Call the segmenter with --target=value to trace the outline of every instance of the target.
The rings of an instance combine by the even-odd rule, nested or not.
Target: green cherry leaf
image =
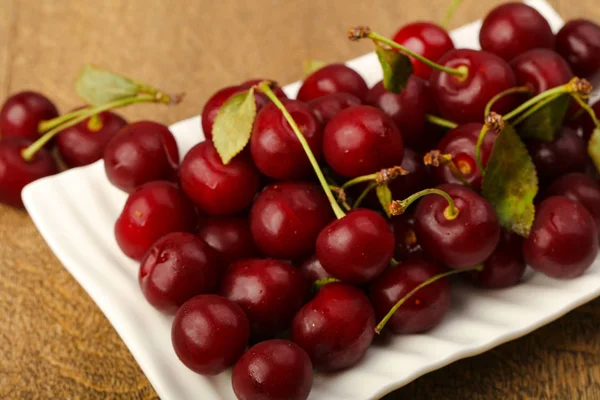
[[[76,92],[86,103],[96,106],[101,105],[125,98],[136,96],[139,92],[139,88],[138,84],[131,80],[98,67],[89,64],[85,65],[77,79],[75,85]]]
[[[303,61],[303,70],[305,75],[307,76],[327,65],[327,63],[323,61],[311,59],[312,60],[307,60]]]
[[[528,139],[537,139],[549,142],[553,141],[558,131],[562,125],[564,119],[570,103],[570,96],[567,94],[562,94],[547,103],[527,117],[517,125],[517,130],[522,137]]]
[[[400,93],[400,91],[406,87],[408,79],[413,72],[412,64],[408,56],[389,49],[384,48],[380,46],[376,46],[376,53],[383,70],[384,80],[383,78],[384,87],[389,91],[393,93]]]
[[[379,201],[382,207],[386,213],[386,215],[390,216],[389,210],[389,206],[392,201],[392,194],[387,184],[376,185],[376,194]]]
[[[249,141],[256,113],[256,105],[254,95],[254,87],[248,90],[235,94],[228,99],[220,108],[213,124],[212,137],[213,143],[223,163],[227,164],[238,154],[242,151]]]
[[[588,144],[588,153],[595,165],[598,171],[600,171],[600,127],[596,127],[593,132]]]
[[[510,124],[506,123],[504,128],[497,137],[487,167],[482,186],[482,194],[494,207],[501,225],[522,236],[528,237],[534,219],[535,209],[533,201],[538,191],[538,179],[534,165],[524,143]]]

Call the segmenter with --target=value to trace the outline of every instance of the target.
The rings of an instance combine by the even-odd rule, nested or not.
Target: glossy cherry
[[[570,173],[560,177],[549,186],[544,193],[544,197],[557,196],[564,196],[578,202],[588,210],[594,219],[599,230],[600,228],[600,185],[597,181],[582,173]]]
[[[431,177],[425,165],[424,165],[422,156],[416,152],[408,148],[404,148],[404,156],[399,166],[409,174],[405,175],[399,176],[388,183],[388,187],[391,189],[393,199],[404,199],[412,194],[429,186],[431,182]]]
[[[171,333],[172,344],[179,359],[191,370],[202,375],[216,375],[233,365],[243,353],[248,343],[250,329],[248,319],[240,307],[232,301],[220,296],[209,294],[205,294],[194,297],[182,305],[177,312],[173,321]]]
[[[340,93],[333,93],[321,96],[312,100],[307,103],[315,115],[321,122],[324,126],[341,111],[347,108],[359,105],[361,104],[361,100],[357,97],[348,93],[338,92]]]
[[[232,374],[232,384],[234,392],[238,400],[306,400],[311,392],[313,378],[312,363],[304,350],[293,342],[280,339],[274,339],[257,344],[244,353],[235,365]]]
[[[341,283],[328,283],[320,288],[316,296],[303,307],[294,317],[291,328],[291,339],[307,352],[315,368],[322,371],[335,371],[353,366],[362,358],[372,341],[374,335],[375,321],[375,313],[367,297],[361,290],[349,285]]]
[[[235,261],[248,258],[256,257],[260,254],[251,233],[248,218],[244,217],[213,217],[203,221],[197,235],[211,247],[215,250],[219,258],[223,264],[227,265]]]
[[[551,277],[562,279],[571,279],[582,275],[591,265],[595,259],[598,251],[598,230],[592,215],[579,203],[564,196],[553,196],[544,200],[536,209],[536,216],[529,237],[523,242],[523,250],[526,262],[533,268]]]
[[[287,96],[280,86],[274,81],[269,79],[261,78],[257,78],[255,79],[251,79],[244,82],[240,85],[240,89],[246,90],[250,88],[259,84],[264,81],[271,81],[271,88],[273,92],[279,99],[284,100],[288,98]],[[259,110],[265,105],[271,102],[265,94],[255,90],[254,95],[256,101],[257,109]]]
[[[583,19],[576,19],[567,22],[556,35],[556,49],[568,62],[577,76],[584,77],[590,76],[596,73],[600,68],[600,25],[589,20]]]
[[[230,86],[222,88],[215,93],[208,99],[203,108],[201,115],[201,123],[204,135],[204,137],[209,141],[212,137],[212,128],[220,107],[233,95],[243,90],[239,86]]]
[[[550,89],[569,82],[574,75],[569,65],[566,60],[553,50],[538,48],[523,53],[513,59],[510,64],[515,74],[518,86],[528,86],[532,91],[532,95],[536,95]]]
[[[183,160],[179,171],[181,186],[184,191],[201,210],[211,215],[221,215],[234,214],[241,211],[249,206],[254,198],[259,188],[260,174],[252,162],[247,152],[243,152],[232,159],[228,165],[223,164],[219,155],[211,142],[205,141],[194,146],[186,155]]]
[[[130,194],[136,188],[145,183],[158,180],[175,180],[177,176],[177,169],[179,162],[179,153],[176,142],[172,134],[166,126],[152,121],[138,121],[125,126],[110,140],[104,151],[104,166],[108,179],[112,184]]]
[[[302,84],[297,95],[297,99],[301,101],[306,102],[331,93],[348,93],[358,97],[361,101],[365,100],[368,90],[368,86],[364,80],[357,72],[343,64],[329,64],[315,71],[306,78]]]
[[[331,276],[323,267],[316,256],[316,254],[313,254],[301,263],[299,267],[300,272],[304,275],[307,281],[311,284],[313,284],[317,281],[324,278],[330,278]]]
[[[18,136],[27,138],[34,141],[41,136],[38,127],[40,122],[58,117],[58,112],[54,104],[44,96],[39,93],[31,91],[23,91],[10,96],[4,103],[0,112],[0,137]]]
[[[414,216],[406,213],[393,218],[392,227],[395,238],[395,244],[394,259],[398,261],[406,260],[410,258],[422,256],[424,253],[416,235],[414,227],[415,221]]]
[[[115,224],[115,234],[117,242],[122,251],[129,257],[139,261],[157,240],[170,232],[192,232],[196,229],[197,219],[196,212],[192,204],[182,191],[173,184],[165,181],[155,181],[143,185],[130,194],[124,207]]]

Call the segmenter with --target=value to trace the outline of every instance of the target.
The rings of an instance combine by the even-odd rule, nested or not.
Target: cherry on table
[[[352,94],[341,92],[324,95],[316,98],[307,103],[315,115],[321,122],[324,126],[341,111],[348,108],[362,104],[361,100]]]
[[[510,64],[515,74],[518,86],[527,86],[532,90],[531,94],[536,95],[550,89],[564,84],[570,81],[574,76],[569,65],[566,60],[553,50],[541,48],[537,48],[521,54],[513,59]]]
[[[300,272],[304,275],[309,284],[313,284],[318,281],[324,278],[328,278],[332,277],[323,267],[317,257],[315,253],[301,263],[299,267]]]
[[[40,122],[58,117],[58,112],[56,107],[51,101],[41,94],[33,91],[23,91],[10,96],[4,103],[0,112],[0,137],[18,136],[27,138],[33,141],[39,138],[41,134],[38,129]]]
[[[357,72],[343,64],[333,63],[325,66],[315,71],[306,78],[302,84],[297,95],[297,99],[301,101],[306,102],[325,95],[333,93],[348,93],[358,97],[361,101],[365,100],[368,90],[368,86],[362,77]]]
[[[406,213],[395,217],[394,216],[392,223],[392,229],[394,233],[395,241],[394,259],[398,261],[406,260],[410,258],[423,256],[424,252],[420,245],[414,228],[415,220],[413,215]]]
[[[215,250],[222,263],[226,265],[242,259],[257,257],[260,254],[252,236],[250,229],[249,221],[247,217],[233,217],[213,217],[203,221],[197,235],[212,248]]]
[[[578,202],[588,210],[594,219],[599,230],[600,228],[600,185],[597,181],[582,173],[570,173],[560,177],[551,184],[543,193],[544,197],[557,196],[564,196]]]
[[[593,75],[600,69],[600,25],[585,19],[576,19],[567,22],[556,35],[556,49],[568,62],[577,76],[586,77]]]

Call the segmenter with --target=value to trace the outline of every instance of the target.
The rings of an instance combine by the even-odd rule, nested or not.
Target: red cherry
[[[306,102],[325,95],[333,93],[348,93],[358,97],[361,101],[365,100],[368,90],[368,86],[362,77],[354,70],[342,64],[329,64],[319,69],[308,76],[304,81],[298,92],[297,99]]]
[[[392,193],[392,199],[403,199],[418,191],[422,190],[429,186],[431,179],[428,171],[423,162],[423,158],[417,153],[409,148],[404,148],[404,156],[400,165],[400,167],[409,173],[407,175],[399,176],[391,181],[388,186]]]
[[[399,29],[394,36],[393,40],[408,49],[436,63],[444,54],[455,48],[452,40],[445,29],[438,25],[430,22],[414,22],[406,25]],[[430,67],[415,59],[410,56],[415,75],[424,79],[428,79],[432,71]]]
[[[423,255],[423,250],[419,243],[414,227],[415,221],[413,216],[409,214],[402,214],[402,215],[394,217],[392,224],[392,228],[395,236],[395,244],[394,259],[401,261],[411,258]]]
[[[271,89],[276,96],[281,100],[288,99],[286,94],[278,84],[272,80],[268,79],[251,79],[241,84],[240,87],[245,90],[257,85],[264,81],[270,81],[272,84]],[[257,105],[257,109],[259,109],[271,102],[266,95],[262,93],[255,90],[254,94]]]
[[[198,232],[198,236],[216,251],[221,262],[227,265],[235,261],[258,256],[259,252],[251,233],[248,219],[244,217],[212,217],[203,222]]]
[[[211,215],[221,215],[234,214],[241,211],[250,205],[259,188],[260,175],[252,163],[247,152],[240,153],[226,165],[222,163],[221,159],[211,142],[205,141],[196,145],[187,153],[182,162],[179,173],[182,189],[201,210]]]
[[[353,107],[361,104],[361,100],[357,97],[348,93],[338,92],[340,93],[332,93],[321,96],[312,100],[307,103],[317,118],[324,126],[341,111],[347,108]]]
[[[372,341],[374,335],[375,321],[374,311],[368,299],[362,291],[352,286],[340,283],[329,283],[320,288],[316,296],[303,307],[294,317],[291,328],[291,339],[307,352],[315,368],[322,371],[335,371],[353,366],[362,358]]]
[[[330,278],[331,276],[323,267],[319,261],[315,254],[313,254],[304,261],[298,268],[310,284],[313,284],[319,280],[325,278]]]
[[[161,311],[172,314],[186,301],[199,294],[212,293],[216,291],[221,267],[218,263],[217,254],[204,241],[192,234],[183,232],[173,232],[164,236],[154,243],[141,262],[138,279],[142,291],[148,302]]]
[[[548,22],[537,10],[523,3],[507,3],[494,8],[484,19],[479,35],[479,39],[482,49],[495,54],[508,61],[525,52],[537,48],[554,49],[554,36]]]
[[[212,128],[220,107],[233,95],[243,90],[240,86],[229,86],[221,89],[212,95],[204,105],[201,115],[201,123],[204,136],[207,140],[212,139]]]
[[[145,183],[158,180],[175,180],[179,161],[179,154],[176,141],[167,127],[159,123],[148,121],[138,121],[125,126],[110,140],[104,151],[104,164],[107,177],[112,184],[128,193]]]
[[[402,162],[404,147],[402,137],[394,122],[379,109],[369,106],[356,106],[344,110],[331,120],[324,131],[323,142],[323,150],[326,161],[335,172],[345,177],[351,178],[376,172],[382,169],[398,165]]]
[[[556,49],[568,62],[577,76],[584,77],[590,76],[596,73],[600,68],[600,26],[594,22],[584,19],[575,19],[566,23],[556,35]]]
[[[173,321],[171,336],[172,342],[175,352],[184,365],[196,373],[204,375],[216,375],[233,365],[240,357],[248,344],[249,332],[249,322],[243,311],[238,305],[227,299],[216,295],[207,294],[194,297],[183,304],[177,312]]]
[[[532,94],[536,95],[550,89],[569,82],[574,76],[567,62],[557,53],[548,49],[534,49],[521,54],[512,60],[510,64],[515,74],[518,86],[529,86],[532,90]]]
[[[257,344],[249,349],[238,361],[233,369],[232,380],[233,389],[238,400],[307,400],[312,387],[313,376],[312,365],[310,359],[304,350],[294,343],[286,340],[274,339]]]
[[[192,232],[196,227],[197,219],[195,210],[192,203],[185,196],[183,192],[172,183],[164,181],[155,181],[143,185],[130,194],[124,207],[115,224],[115,233],[117,242],[122,251],[129,257],[139,261],[156,241],[165,235],[172,232]]]
[[[594,219],[599,230],[600,228],[600,184],[593,179],[582,173],[571,173],[562,176],[553,182],[544,193],[544,197],[557,196],[564,196],[578,202],[588,210]]]
[[[45,147],[37,151],[31,161],[25,161],[20,153],[34,142],[26,137],[15,136],[13,137],[7,137],[0,140],[0,202],[18,208],[24,207],[21,197],[21,193],[23,188],[30,183],[38,179],[58,173],[58,167],[50,152]]]
[[[0,111],[0,137],[19,136],[24,137],[34,141],[40,137],[40,133],[38,127],[40,122],[58,117],[58,112],[54,104],[44,96],[36,92],[30,91],[23,91],[10,96],[5,102]]]
[[[554,278],[565,279],[571,279],[582,275],[591,265],[595,259],[598,251],[598,230],[592,215],[579,203],[564,196],[554,196],[546,199],[536,208],[536,216],[529,237],[523,242],[523,250],[526,262],[534,269]]]
[[[576,119],[568,123],[569,127],[571,127],[577,131],[577,135],[583,139],[587,143],[590,139],[594,130],[596,127],[590,116],[588,112],[584,112]],[[591,106],[594,111],[596,116],[600,116],[600,101],[597,101]]]

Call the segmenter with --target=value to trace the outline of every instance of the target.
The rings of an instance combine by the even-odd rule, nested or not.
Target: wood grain
[[[171,91],[186,91],[186,102],[175,108],[146,105],[128,109],[123,113],[130,119],[150,119],[168,123],[198,114],[208,96],[222,86],[255,77],[268,77],[284,83],[301,79],[301,61],[311,58],[339,62],[370,51],[369,44],[351,43],[344,38],[347,27],[366,23],[381,32],[391,32],[407,21],[418,19],[441,20],[448,0],[361,1],[337,0],[289,0],[221,1],[115,0],[0,0],[0,99],[21,89],[35,89],[49,95],[64,112],[80,104],[73,92],[73,80],[84,62],[93,62]],[[0,379],[0,399],[149,399],[157,396],[121,340],[91,300],[54,257],[25,213],[0,206]],[[387,399],[600,399],[600,299],[527,336],[471,359],[464,360],[430,374],[389,395]],[[566,18],[585,17],[600,21],[600,10],[597,0],[551,0],[552,5]],[[480,18],[490,7],[500,2],[492,0],[464,0],[450,27]]]

